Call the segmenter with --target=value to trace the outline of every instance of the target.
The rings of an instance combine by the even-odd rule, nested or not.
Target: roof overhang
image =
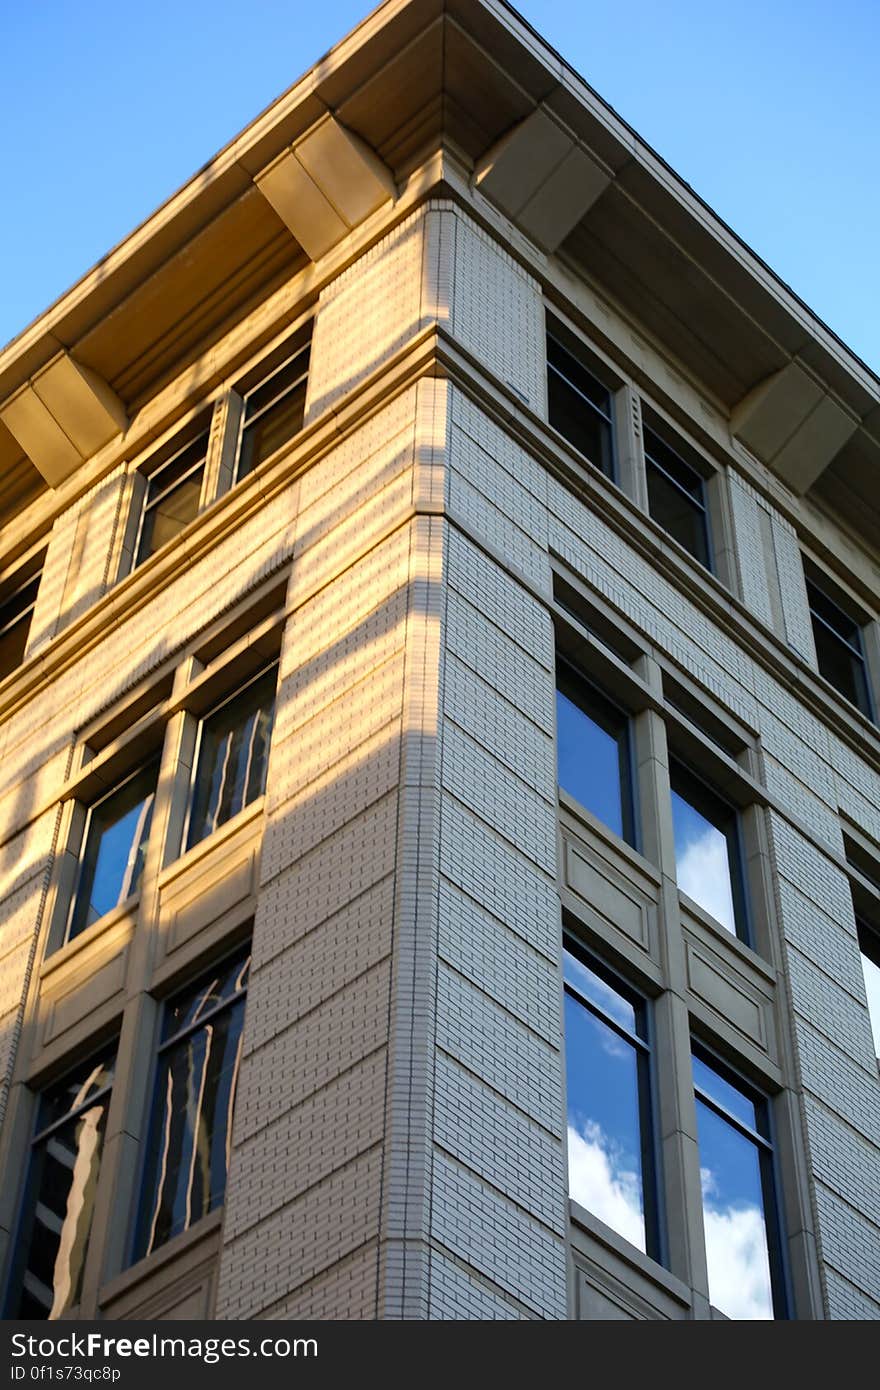
[[[734,436],[794,490],[831,499],[862,534],[877,537],[880,466],[880,382],[523,20],[501,0],[388,0],[0,354],[0,473],[11,496],[36,468],[50,487],[56,485],[230,324],[310,261],[319,258],[384,201],[441,144],[472,169],[474,187],[499,207],[542,252],[565,259],[669,351],[729,415]]]

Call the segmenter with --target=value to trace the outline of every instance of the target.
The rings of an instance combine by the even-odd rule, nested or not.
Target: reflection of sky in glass
[[[862,952],[862,961],[868,1004],[872,1026],[876,1056],[880,1059],[880,966],[866,954]]]
[[[636,1033],[636,1021],[635,1008],[630,1003],[571,952],[564,950],[564,979],[583,995],[630,1032]]]
[[[623,837],[623,815],[621,797],[620,757],[618,740],[601,727],[561,691],[557,690],[558,784],[619,836]]]
[[[697,1114],[710,1301],[729,1317],[737,1319],[773,1319],[773,1309],[767,1235],[758,1151],[757,1146],[698,1098]]]
[[[703,1091],[749,1128],[758,1131],[756,1108],[755,1103],[737,1087],[726,1080],[698,1057],[694,1055],[692,1059],[694,1085]]]
[[[676,856],[676,871],[679,888],[732,933],[736,931],[727,837],[677,792],[672,790],[672,803]]]
[[[565,997],[565,1026],[567,1071],[569,1187],[571,1197],[643,1251],[646,1247],[638,1095],[637,1050],[567,993]]]

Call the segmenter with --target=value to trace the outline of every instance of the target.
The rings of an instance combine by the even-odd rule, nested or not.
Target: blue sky
[[[876,79],[880,5],[870,0],[740,0],[733,6],[698,0],[632,0],[626,8],[607,0],[520,0],[518,8],[593,86],[871,368],[880,373],[877,138],[880,131],[880,84]],[[21,4],[8,0],[0,8],[0,48],[4,53],[0,132],[4,188],[1,219],[0,344],[17,334],[363,17],[370,0],[251,0],[152,0],[148,6],[97,0],[50,0]]]

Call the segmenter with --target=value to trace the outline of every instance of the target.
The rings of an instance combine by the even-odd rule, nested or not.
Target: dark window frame
[[[205,726],[212,718],[274,669],[276,673],[275,695],[272,724],[269,731],[267,750],[267,765],[274,729],[275,703],[277,699],[280,656],[273,656],[253,671],[246,674],[205,710],[199,718],[187,795],[187,804],[181,840],[181,853],[185,853],[202,843],[265,795],[265,786],[259,796],[247,801],[234,813],[198,839],[192,840],[193,814],[196,803]]]
[[[722,794],[670,748],[669,759],[670,792],[674,791],[724,836],[727,846],[732,898],[736,931],[729,934],[753,949],[755,944],[751,908],[746,876],[746,861],[741,812],[740,808]],[[708,916],[712,916],[698,901],[685,894]]]
[[[248,941],[243,944],[239,942],[193,974],[187,982],[178,985],[162,1000],[157,1039],[153,1051],[147,1116],[136,1188],[137,1200],[132,1217],[126,1267],[131,1267],[161,1250],[170,1242],[185,1234],[223,1206],[226,1188],[224,1183],[223,1201],[218,1201],[193,1222],[146,1250],[140,1250],[149,1212],[145,1205],[147,1180],[153,1134],[164,1103],[156,1087],[161,1073],[163,1056],[220,1015],[237,1007],[246,1008],[252,963],[252,944]],[[170,1008],[179,1000],[196,991],[216,972],[230,967],[239,959],[248,976],[242,989],[232,994],[167,1036],[163,1035]]]
[[[638,806],[632,723],[630,714],[602,691],[578,666],[559,650],[557,645],[555,665],[555,688],[565,696],[604,732],[614,739],[618,748],[618,761],[622,830],[621,838],[632,848],[638,850],[640,839],[638,831]],[[579,804],[578,798],[559,784],[561,790]],[[616,835],[612,827],[606,826],[609,834]],[[557,777],[558,773],[558,739],[557,735]]]
[[[816,652],[818,672],[848,704],[856,708],[865,718],[877,723],[876,705],[864,642],[863,629],[870,620],[867,616],[856,617],[852,611],[848,612],[823,584],[813,571],[805,573],[806,592]],[[842,689],[839,683],[823,669],[822,647],[817,632],[817,626],[823,634],[834,642],[850,656],[855,698]],[[841,621],[836,627],[832,620],[837,616]]]
[[[645,421],[643,425],[643,442],[649,515],[665,532],[705,569],[711,573],[715,572],[710,505],[707,490],[708,478],[655,427]],[[651,474],[652,470],[692,508],[701,526],[701,535],[705,559],[673,534],[651,508]],[[681,470],[682,475],[690,481],[690,486],[675,474],[675,465]],[[670,456],[665,463],[655,455],[665,453]],[[653,448],[652,440],[659,444],[660,450]]]
[[[142,554],[146,527],[151,513],[155,514],[157,508],[196,473],[201,472],[199,504],[204,492],[204,480],[210,441],[210,425],[189,437],[158,463],[149,462],[138,470],[144,481],[145,487],[140,506],[137,530],[132,551],[132,570],[137,569],[174,540],[177,536]],[[195,450],[197,456],[184,473],[165,486],[153,495],[154,484],[189,450]],[[182,530],[195,519],[201,509],[198,504],[194,517],[180,529]],[[152,543],[152,530],[147,539]]]
[[[269,359],[262,373],[256,367],[257,376],[243,393],[234,454],[232,485],[236,485],[248,477],[301,432],[304,426],[304,417],[309,374],[311,365],[312,333],[312,319],[296,334],[288,345],[293,348],[278,360]],[[303,417],[283,442],[255,463],[250,462],[247,452],[247,433],[280,404],[293,395],[300,387],[304,387],[303,396]],[[295,377],[284,385],[249,416],[249,405],[258,392],[262,392],[275,379],[296,363],[302,357],[304,365]],[[243,460],[247,465],[243,470]]]
[[[696,1077],[692,1077],[695,1098],[705,1105],[733,1128],[756,1145],[759,1156],[759,1166],[770,1272],[774,1320],[788,1319],[793,1304],[787,1263],[784,1253],[784,1227],[777,1143],[773,1111],[772,1097],[757,1087],[698,1037],[691,1036],[691,1054],[755,1105],[758,1128],[751,1127],[698,1084]]]
[[[105,803],[120,792],[130,783],[155,767],[156,773],[156,783],[153,793],[154,799],[157,790],[161,759],[160,751],[156,751],[153,755],[126,771],[101,795],[93,799],[84,807],[85,813],[76,871],[69,905],[64,925],[63,945],[76,939],[94,924],[87,921],[75,928],[81,904],[90,836],[96,812]],[[133,892],[117,902],[103,917],[137,899],[140,889],[140,880]],[[150,823],[143,841],[145,852],[153,830],[152,817],[155,802],[150,810]]]
[[[611,482],[618,483],[617,436],[614,408],[614,388],[608,385],[586,359],[587,350],[581,355],[570,345],[578,340],[566,330],[548,323],[546,331],[546,356],[548,399],[548,423],[589,463]],[[608,466],[604,466],[584,452],[577,440],[555,423],[552,415],[550,382],[552,373],[583,402],[586,409],[601,422],[600,429],[605,431]],[[565,356],[582,372],[594,382],[607,399],[607,410],[603,409],[567,375],[560,364],[552,360],[554,349]]]
[[[21,655],[6,670],[0,669],[0,680],[5,679],[19,669],[24,662],[45,561],[45,550],[31,560],[13,577],[10,587],[0,601],[0,642],[27,618],[27,623],[21,648]],[[33,587],[32,596],[26,592]]]
[[[31,1136],[28,1147],[26,1165],[18,1203],[6,1283],[2,1301],[3,1317],[12,1318],[19,1315],[11,1311],[12,1299],[19,1300],[23,1292],[28,1257],[32,1247],[30,1241],[26,1246],[21,1238],[32,1202],[35,1210],[39,1195],[34,1159],[38,1146],[48,1143],[54,1135],[73,1123],[87,1110],[99,1101],[107,1100],[100,1162],[103,1166],[103,1141],[106,1137],[106,1123],[110,1100],[116,1079],[117,1044],[106,1044],[66,1069],[57,1079],[34,1091],[34,1111]],[[110,1063],[110,1078],[88,1095],[81,1103],[58,1118],[41,1125],[41,1114],[48,1096],[71,1077],[89,1067]],[[91,1238],[91,1227],[83,1261],[83,1270],[88,1258],[88,1248]]]
[[[665,1230],[661,1216],[661,1161],[658,1130],[655,1116],[659,1115],[656,1091],[655,1064],[655,1046],[651,1005],[652,1001],[586,946],[578,934],[564,925],[561,946],[582,963],[634,1009],[636,1020],[636,1031],[632,1032],[587,996],[563,976],[563,994],[567,994],[633,1048],[637,1059],[639,1134],[642,1165],[642,1191],[646,1249],[643,1254],[663,1266],[667,1260]],[[568,1064],[568,1039],[566,1039],[566,1068]]]

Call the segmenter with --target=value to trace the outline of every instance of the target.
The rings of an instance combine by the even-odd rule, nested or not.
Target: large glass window
[[[263,380],[245,395],[236,469],[236,481],[249,474],[303,427],[310,352],[310,341],[299,344],[283,362],[272,369]]]
[[[697,1052],[693,1058],[705,1237],[711,1302],[731,1319],[770,1319],[785,1313],[781,1271],[781,1256],[773,1178],[773,1162],[767,1102],[724,1075]]]
[[[671,762],[670,777],[678,888],[732,933],[748,939],[748,927],[737,814],[736,810],[679,764]]]
[[[195,1223],[224,1200],[250,955],[243,951],[217,966],[195,985],[184,990],[166,1006],[159,1052],[152,1113],[146,1149],[143,1185],[133,1258],[140,1259]]]
[[[150,474],[146,485],[135,555],[135,565],[140,565],[166,543],[176,537],[197,514],[201,496],[209,436],[207,431],[183,446]]]
[[[0,680],[20,666],[23,661],[41,577],[42,555],[37,563],[38,569],[32,564],[17,575],[0,600]]]
[[[95,803],[88,810],[78,878],[67,936],[73,937],[138,891],[150,827],[158,773],[158,760],[132,775]]]
[[[658,1249],[649,1090],[649,1057],[645,1003],[604,972],[597,963],[589,964],[572,941],[564,951],[566,1075],[569,1196],[643,1251],[656,1256]]]
[[[194,845],[264,793],[274,712],[277,666],[273,665],[229,697],[201,722],[199,734],[198,752],[187,840],[187,847]]]
[[[623,839],[633,844],[633,803],[627,718],[565,662],[560,660],[557,669],[557,749],[559,786]]]
[[[24,1319],[56,1319],[78,1302],[89,1241],[113,1071],[113,1061],[106,1056],[88,1062],[40,1095],[35,1134],[32,1144],[21,1218],[16,1240],[5,1316]]]
[[[547,335],[548,388],[548,417],[551,425],[558,431],[610,479],[614,477],[612,402],[610,390],[552,333]]]
[[[710,568],[709,528],[704,478],[651,429],[644,428],[644,442],[649,508],[652,517],[705,567]]]
[[[860,625],[831,599],[814,581],[808,578],[806,584],[819,671],[845,699],[851,702],[868,718],[874,717]]]

